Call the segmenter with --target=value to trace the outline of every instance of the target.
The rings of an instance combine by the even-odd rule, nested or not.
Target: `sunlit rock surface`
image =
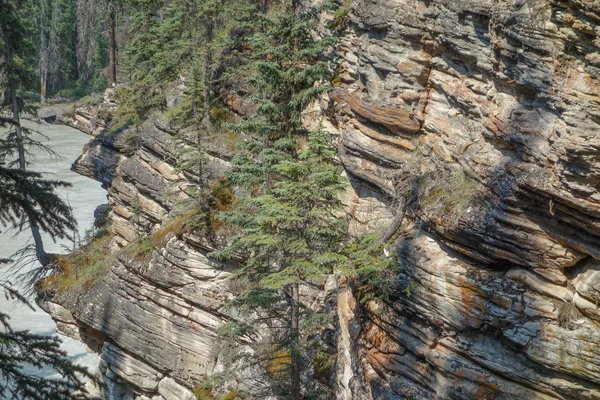
[[[327,128],[340,134],[339,155],[351,182],[345,195],[351,235],[385,231],[397,211],[398,198],[409,198],[409,213],[395,243],[401,271],[390,299],[361,302],[352,291],[351,282],[338,285],[337,361],[333,377],[336,399],[600,399],[600,313],[598,307],[600,292],[600,68],[600,7],[594,0],[437,0],[353,0],[350,25],[342,32],[337,48],[340,76],[319,109],[329,108]],[[167,400],[188,397],[193,385],[218,367],[216,328],[229,317],[221,308],[230,296],[226,281],[233,268],[205,257],[210,248],[202,238],[172,237],[144,258],[121,256],[106,278],[78,301],[49,310],[66,330],[102,354],[101,371],[112,398]],[[115,247],[125,247],[141,233],[160,231],[183,194],[186,182],[173,163],[169,129],[159,120],[145,124],[136,149],[122,152],[124,144],[97,138],[75,165],[76,170],[108,185]],[[232,154],[217,143],[208,152],[207,172],[216,179],[228,169]],[[83,110],[75,116],[82,126],[93,126]],[[231,107],[245,102],[230,95]],[[247,386],[261,384],[246,375]]]
[[[353,0],[352,22],[339,47],[343,71],[334,99],[339,111],[337,125],[341,135],[340,157],[352,177],[386,195],[379,198],[393,212],[391,197],[415,188],[402,179],[416,175],[414,170],[465,171],[475,191],[458,186],[448,202],[477,193],[461,215],[453,216],[425,208],[420,198],[414,201],[413,214],[397,244],[402,271],[397,294],[387,302],[372,301],[362,305],[348,292],[340,293],[341,336],[338,398],[419,399],[547,399],[600,399],[598,314],[599,204],[598,179],[600,134],[598,69],[600,8],[595,1],[465,1]],[[360,188],[353,213],[360,222],[361,206],[372,210],[376,197]],[[420,175],[433,181],[432,175]]]

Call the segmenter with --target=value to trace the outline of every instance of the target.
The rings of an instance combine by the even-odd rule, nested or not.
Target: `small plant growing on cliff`
[[[348,25],[350,21],[351,4],[351,0],[343,0],[342,4],[335,10],[332,25],[335,30],[340,31],[344,30]]]
[[[418,147],[400,169],[392,177],[395,183],[396,193],[394,200],[399,204],[401,209],[421,219],[433,222],[448,229],[455,229],[462,220],[474,220],[481,217],[486,206],[484,196],[477,181],[469,176],[460,168],[448,169],[433,156],[425,156]]]
[[[476,214],[483,203],[483,198],[477,186],[476,182],[461,170],[455,170],[451,171],[444,171],[424,176],[420,181],[417,195],[419,212],[425,217],[432,219],[440,219],[444,225],[451,229],[457,226],[460,221],[466,216],[471,213]]]
[[[109,270],[114,260],[110,247],[111,238],[106,227],[95,235],[86,237],[83,244],[77,249],[69,254],[56,256],[56,272],[43,280],[39,284],[40,293],[50,293],[60,298],[74,296],[81,292],[89,291]]]

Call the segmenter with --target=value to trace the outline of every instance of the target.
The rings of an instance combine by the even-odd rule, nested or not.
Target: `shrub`
[[[213,393],[213,386],[210,384],[196,384],[194,388],[194,396],[195,394],[197,400],[217,400],[217,398]]]
[[[100,93],[104,92],[109,86],[108,82],[104,74],[100,73],[90,82],[90,87],[93,92]]]
[[[52,97],[62,99],[77,99],[82,98],[88,95],[88,92],[86,88],[79,86],[73,86],[71,87],[63,88],[55,93]]]
[[[336,359],[336,355],[328,353],[325,349],[319,349],[319,350],[314,357],[313,364],[314,371],[316,375],[318,380],[322,383],[327,385],[331,379],[332,371],[334,367]]]
[[[471,178],[461,170],[452,170],[429,174],[422,178],[418,184],[418,205],[420,214],[428,219],[440,219],[444,221],[446,226],[450,228],[456,227],[460,221],[466,214],[479,208],[483,201],[482,195],[478,188],[477,182]]]
[[[335,10],[333,19],[332,26],[335,30],[340,31],[346,28],[350,22],[351,0],[344,0],[342,5]]]

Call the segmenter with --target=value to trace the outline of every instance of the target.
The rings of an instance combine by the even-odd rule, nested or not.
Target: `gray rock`
[[[119,378],[133,386],[147,392],[152,392],[156,390],[160,381],[164,376],[153,368],[143,362],[128,354],[110,342],[106,342],[102,351],[102,359],[107,363],[108,367],[107,377],[112,380]]]
[[[158,393],[166,400],[191,400],[195,399],[194,394],[183,386],[174,381],[172,378],[167,377],[162,379],[159,385],[158,389]]]

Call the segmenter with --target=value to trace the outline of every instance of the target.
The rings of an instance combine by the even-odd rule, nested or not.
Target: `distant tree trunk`
[[[40,92],[41,104],[45,103],[46,99],[47,83],[47,74],[43,72],[45,71],[40,71],[40,81],[41,87]]]
[[[292,284],[291,303],[291,320],[290,324],[291,332],[290,363],[291,392],[293,400],[301,400],[301,382],[300,378],[301,372],[300,364],[299,333],[299,284],[297,283]]]
[[[40,80],[41,87],[40,88],[40,97],[41,103],[45,103],[46,99],[47,81],[48,48],[47,47],[45,29],[46,16],[45,5],[45,1],[43,0],[40,3],[40,50],[39,54]]]
[[[72,28],[72,43],[71,41],[72,46],[73,58],[74,56],[73,63],[73,81],[76,82],[79,80],[79,71],[77,55],[77,35],[79,22],[75,13],[74,22],[75,22]]]
[[[116,5],[114,1],[109,2],[109,83],[111,87],[115,87],[117,83],[116,48]]]
[[[17,147],[19,168],[20,170],[25,171],[26,169],[25,156],[25,151],[23,139],[23,134],[20,123],[20,115],[17,97],[17,80],[9,78],[8,87],[12,110],[12,116],[15,133],[15,138]],[[41,265],[45,266],[49,265],[51,261],[51,257],[45,252],[43,242],[38,228],[30,217],[28,216],[31,231],[36,251],[36,256]],[[12,54],[10,44],[10,38],[6,35],[4,35],[5,49],[5,60],[9,63],[12,59]]]

